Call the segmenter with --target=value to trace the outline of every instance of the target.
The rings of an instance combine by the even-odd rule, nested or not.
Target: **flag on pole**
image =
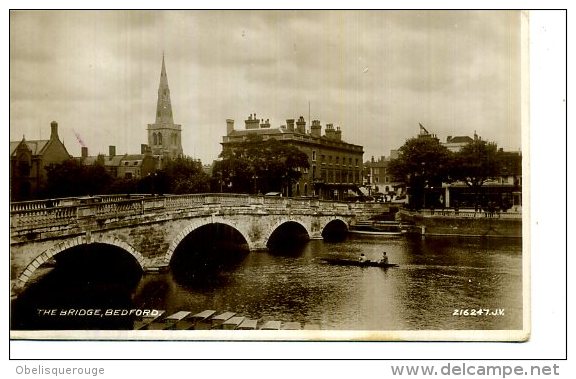
[[[430,134],[429,133],[424,126],[420,123],[419,124],[421,132],[425,132],[426,134]]]
[[[73,131],[74,133],[76,138],[82,147],[86,147],[85,143],[83,141],[78,133],[74,130]]]

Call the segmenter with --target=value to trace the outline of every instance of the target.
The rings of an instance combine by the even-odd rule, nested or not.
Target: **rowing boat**
[[[384,268],[399,267],[399,265],[390,263],[383,263],[376,261],[364,261],[362,262],[358,260],[342,258],[321,258],[321,260],[329,264],[338,265],[350,266],[371,267],[379,267]]]

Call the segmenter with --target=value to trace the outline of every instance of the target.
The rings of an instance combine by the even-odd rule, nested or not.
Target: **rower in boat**
[[[362,263],[368,262],[368,261],[364,253],[361,253],[360,257],[359,258],[359,262]]]
[[[379,261],[380,264],[387,265],[389,262],[388,257],[386,252],[384,251],[382,255],[382,257]]]

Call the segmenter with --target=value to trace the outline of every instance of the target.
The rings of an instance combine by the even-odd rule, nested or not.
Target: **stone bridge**
[[[286,223],[298,223],[307,233],[310,239],[322,238],[323,232],[329,224],[336,223],[341,228],[346,229],[358,219],[385,212],[387,208],[384,204],[331,202],[312,199],[299,199],[227,194],[197,194],[173,196],[105,196],[12,203],[10,213],[10,234],[11,278],[13,295],[23,289],[35,270],[58,254],[75,246],[87,244],[104,244],[116,246],[133,256],[143,270],[156,270],[168,266],[177,247],[191,232],[205,225],[214,224],[226,224],[241,234],[250,250],[266,249],[269,240],[274,231]]]

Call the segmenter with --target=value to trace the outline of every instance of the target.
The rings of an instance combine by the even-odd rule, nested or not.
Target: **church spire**
[[[162,59],[162,65],[160,78],[160,82],[158,92],[157,108],[156,117],[156,124],[173,124],[173,119],[171,103],[170,97],[170,93],[166,71],[165,64],[164,53]]]
[[[172,158],[184,156],[181,141],[181,124],[174,124],[171,104],[170,93],[166,71],[164,53],[162,54],[162,64],[158,94],[155,124],[148,124],[148,145],[152,154]]]

